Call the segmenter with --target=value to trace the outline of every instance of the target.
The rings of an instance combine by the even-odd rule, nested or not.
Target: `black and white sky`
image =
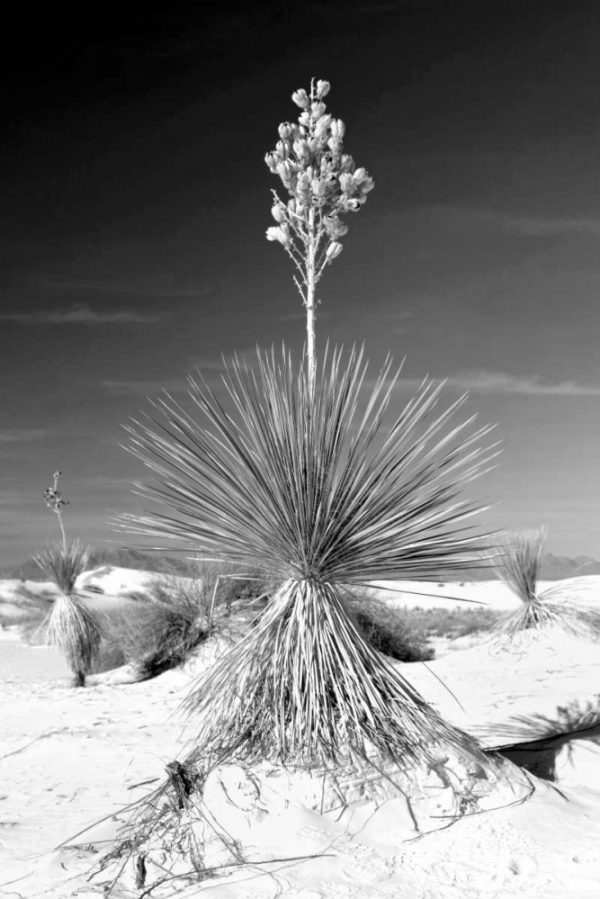
[[[318,342],[364,342],[374,370],[388,352],[407,361],[395,402],[402,405],[425,374],[447,379],[447,402],[469,389],[467,410],[496,425],[503,447],[498,467],[479,483],[476,494],[493,505],[481,525],[513,529],[548,524],[552,551],[600,556],[600,5],[595,0],[470,2],[435,0],[342,3],[208,3],[139,14],[81,7],[80,17],[54,7],[37,19],[26,10],[6,23],[1,67],[0,340],[0,565],[17,563],[58,533],[41,497],[55,469],[63,469],[67,533],[101,545],[123,539],[106,525],[109,515],[137,507],[129,487],[145,472],[121,447],[122,425],[164,387],[178,395],[194,366],[217,376],[222,355],[285,341],[299,353],[303,339],[303,313],[287,256],[264,236],[270,221],[270,189],[278,186],[263,160],[277,139],[277,124],[298,113],[289,96],[315,76],[331,81],[328,109],[347,123],[346,150],[374,176],[376,186],[362,212],[350,217],[344,252],[321,281]]]

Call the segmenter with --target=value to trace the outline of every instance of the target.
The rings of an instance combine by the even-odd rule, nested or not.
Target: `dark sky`
[[[494,506],[483,522],[495,527],[519,528],[548,524],[552,551],[600,556],[600,378],[598,347],[600,332],[600,7],[597,2],[398,2],[202,4],[191,10],[165,7],[161,15],[118,15],[101,6],[81,8],[80,18],[53,8],[40,17],[27,10],[4,26],[1,60],[0,335],[0,564],[14,564],[59,532],[41,497],[54,469],[63,469],[67,533],[97,543],[118,539],[105,523],[112,511],[131,511],[130,485],[144,470],[119,447],[123,424],[164,386],[178,392],[193,365],[215,373],[225,355],[285,341],[299,351],[303,338],[303,317],[288,258],[266,239],[271,189],[279,186],[262,161],[277,139],[277,124],[297,113],[289,95],[313,76],[330,80],[329,110],[347,123],[346,150],[374,176],[376,186],[363,210],[350,218],[345,250],[321,283],[317,340],[364,341],[375,370],[388,350],[406,361],[398,405],[425,374],[448,379],[448,402],[468,388],[468,411],[496,424],[504,448],[498,466],[477,489]]]

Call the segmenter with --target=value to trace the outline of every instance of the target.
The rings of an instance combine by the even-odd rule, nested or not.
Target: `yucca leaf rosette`
[[[520,607],[502,616],[498,621],[493,630],[496,635],[507,638],[509,642],[542,632],[548,628],[556,626],[575,635],[599,636],[600,632],[600,611],[594,585],[576,578],[562,580],[544,588],[539,584],[544,548],[547,538],[547,529],[543,527],[505,535],[503,549],[496,570],[498,576],[521,602]]]
[[[432,744],[446,741],[477,754],[474,742],[442,721],[386,658],[374,651],[358,632],[346,608],[348,591],[375,579],[423,579],[480,563],[487,538],[475,533],[468,520],[479,509],[461,496],[462,489],[488,467],[494,448],[482,446],[489,429],[474,429],[474,418],[455,422],[464,397],[439,412],[441,386],[427,380],[392,422],[389,418],[399,374],[388,360],[373,384],[369,383],[362,351],[327,351],[313,392],[305,366],[295,367],[288,351],[259,351],[252,367],[235,359],[225,366],[222,397],[198,374],[189,378],[189,395],[197,414],[192,415],[167,394],[153,402],[153,412],[128,426],[129,448],[154,474],[153,483],[136,487],[156,508],[146,515],[124,515],[118,523],[127,530],[170,540],[172,546],[237,566],[262,570],[269,579],[279,584],[257,624],[194,688],[185,705],[199,720],[198,751],[313,763],[337,759],[352,752],[368,758],[374,753],[397,762],[427,759]]]
[[[83,686],[99,650],[102,637],[102,630],[95,615],[91,613],[76,592],[76,579],[89,567],[90,549],[77,540],[54,547],[47,547],[33,558],[45,574],[53,580],[58,588],[59,594],[53,604],[52,608],[40,627],[48,644],[59,647],[64,653],[74,676],[76,685]]]

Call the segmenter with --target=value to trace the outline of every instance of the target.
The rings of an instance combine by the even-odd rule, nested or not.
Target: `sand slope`
[[[559,899],[597,896],[600,877],[600,760],[596,739],[584,737],[571,743],[570,762],[564,745],[557,750],[560,791],[534,778],[535,791],[526,803],[509,805],[504,795],[499,809],[464,818],[452,826],[418,838],[404,800],[393,799],[379,809],[357,808],[337,821],[301,807],[272,808],[251,834],[260,859],[319,854],[319,858],[240,871],[216,885],[208,881],[181,895],[234,899],[281,895],[306,899],[325,897],[409,897],[413,899],[504,899],[508,897]],[[199,665],[167,673],[153,681],[125,686],[107,684],[77,691],[66,685],[64,664],[53,650],[22,647],[20,659],[5,667],[0,696],[0,898],[102,896],[102,882],[89,883],[84,876],[98,856],[92,841],[112,838],[116,824],[110,820],[74,840],[78,848],[53,849],[91,823],[113,813],[152,786],[138,784],[164,775],[164,765],[179,756],[193,734],[193,723],[184,724],[174,713]],[[482,645],[450,654],[429,664],[403,665],[403,672],[452,722],[475,729],[490,746],[506,740],[506,731],[529,738],[543,736],[548,721],[566,723],[559,707],[597,708],[600,656],[597,644],[555,633],[516,652]],[[43,652],[49,666],[43,681],[44,665],[25,683],[18,667],[32,664],[32,653]],[[515,776],[513,803],[525,794],[525,781]],[[432,830],[447,822],[430,817]],[[485,596],[485,585],[478,585],[480,598]],[[139,896],[139,891],[112,894]]]

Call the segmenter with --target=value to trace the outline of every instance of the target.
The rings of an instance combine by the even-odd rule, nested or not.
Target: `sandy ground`
[[[514,768],[514,800],[501,796],[500,808],[464,818],[444,830],[431,807],[424,812],[422,830],[436,830],[415,841],[414,826],[404,802],[394,798],[378,809],[358,807],[338,820],[292,804],[284,811],[274,808],[251,831],[258,859],[277,859],[317,854],[311,860],[265,865],[238,872],[218,883],[208,881],[181,895],[232,899],[281,895],[305,899],[332,897],[408,897],[414,899],[473,899],[597,897],[600,874],[600,736],[592,729],[552,749],[556,785],[534,778],[535,791],[526,802],[514,803],[525,795],[525,782]],[[107,684],[77,691],[69,687],[65,665],[53,649],[20,646],[12,630],[0,632],[0,898],[102,896],[102,882],[89,883],[84,876],[117,826],[110,816],[152,787],[146,782],[163,777],[165,763],[182,756],[182,748],[193,736],[193,724],[181,720],[176,710],[195,674],[194,664],[148,682],[123,686]],[[515,650],[479,644],[426,664],[402,665],[402,673],[452,722],[477,732],[487,746],[534,739],[589,718],[599,709],[600,657],[598,645],[555,632]],[[470,586],[470,598],[490,598],[489,584]],[[79,831],[107,815],[109,819],[89,833],[76,836]],[[66,839],[79,848],[55,848]],[[141,890],[111,894],[140,897]]]

